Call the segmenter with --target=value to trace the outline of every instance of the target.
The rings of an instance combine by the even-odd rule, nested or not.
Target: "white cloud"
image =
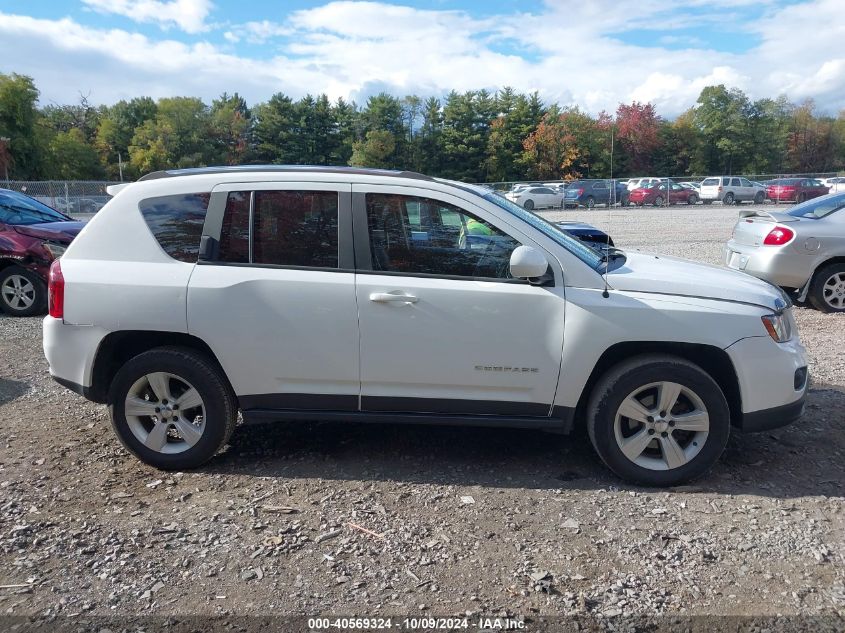
[[[525,92],[537,90],[545,100],[580,105],[590,111],[614,110],[619,102],[653,102],[662,114],[672,116],[691,106],[704,86],[718,82],[745,90],[753,98],[786,94],[795,101],[811,96],[829,112],[845,107],[845,55],[839,52],[845,35],[845,21],[827,20],[820,29],[821,16],[839,14],[841,0],[808,0],[795,6],[768,5],[764,18],[737,25],[736,38],[755,37],[752,49],[737,54],[704,49],[696,41],[676,51],[660,46],[660,36],[677,48],[671,29],[655,33],[653,46],[628,45],[617,35],[636,21],[654,26],[656,16],[668,23],[685,24],[693,18],[706,20],[757,4],[757,0],[691,0],[685,5],[699,7],[697,14],[678,9],[674,0],[643,0],[631,5],[610,0],[597,0],[578,4],[563,0],[548,0],[541,14],[517,13],[477,19],[463,11],[419,9],[376,2],[339,1],[295,12],[282,21],[246,22],[203,34],[204,38],[216,37],[219,45],[204,41],[189,43],[119,30],[93,29],[70,19],[50,20],[0,13],[0,71],[32,74],[47,101],[74,101],[80,91],[99,103],[145,94],[157,97],[184,93],[210,99],[225,91],[237,91],[255,103],[280,90],[295,97],[308,93],[362,100],[380,89],[397,94],[441,95],[450,90],[495,89],[508,85]],[[205,28],[210,3],[199,0],[167,3],[150,0],[83,0],[91,6],[108,4],[117,13],[141,6],[168,5],[172,12],[159,12],[157,22],[195,30]],[[265,58],[246,57],[235,53],[238,43],[267,43]]]
[[[174,24],[187,33],[198,33],[207,29],[205,21],[213,6],[210,0],[81,0],[85,5],[98,12],[122,15],[138,22],[149,23],[157,23],[166,28]]]

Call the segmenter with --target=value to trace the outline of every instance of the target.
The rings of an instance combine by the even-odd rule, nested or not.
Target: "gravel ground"
[[[268,425],[240,428],[225,452],[199,471],[168,474],[144,466],[126,453],[111,433],[106,411],[50,381],[41,350],[40,320],[0,317],[0,506],[0,613],[8,615],[237,615],[260,614],[416,615],[505,614],[532,620],[543,614],[585,614],[599,623],[617,616],[753,615],[830,616],[841,631],[845,614],[845,515],[843,511],[845,400],[845,315],[831,316],[798,306],[797,319],[810,354],[813,385],[805,418],[791,427],[757,435],[733,434],[721,463],[696,484],[660,492],[627,486],[602,467],[586,439],[522,431],[329,424]],[[736,208],[708,207],[554,212],[548,217],[586,220],[608,230],[621,248],[641,248],[716,263],[736,215]],[[820,629],[816,620],[799,619],[806,631]]]

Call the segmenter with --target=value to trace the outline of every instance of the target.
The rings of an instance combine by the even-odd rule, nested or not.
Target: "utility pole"
[[[120,151],[118,151],[118,156],[119,172],[120,182],[123,182],[123,175],[122,160]]]

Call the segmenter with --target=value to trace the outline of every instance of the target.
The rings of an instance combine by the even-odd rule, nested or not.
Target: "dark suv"
[[[629,206],[629,192],[625,185],[617,181],[603,180],[581,180],[569,183],[566,189],[564,199],[565,207],[570,208],[581,206],[591,208],[598,204],[608,205],[620,203],[624,206]]]
[[[8,189],[0,189],[0,309],[8,314],[16,316],[28,316],[47,311],[47,289],[46,282],[51,262],[62,255],[68,245],[84,225],[30,197]]]

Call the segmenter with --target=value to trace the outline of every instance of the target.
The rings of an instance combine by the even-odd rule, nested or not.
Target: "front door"
[[[243,409],[317,409],[351,411],[358,410],[359,386],[358,320],[354,281],[354,255],[352,251],[350,184],[308,183],[238,183],[214,188],[204,233],[219,239],[218,254],[209,261],[201,261],[193,271],[188,290],[188,331],[208,343],[229,377]]]
[[[486,210],[451,195],[423,189],[401,187],[353,185],[357,274],[356,284],[361,336],[361,406],[363,411],[430,412],[461,414],[495,414],[515,416],[548,416],[558,381],[562,351],[565,301],[559,267],[552,286],[536,286],[509,277],[509,256],[520,242],[499,226]]]

